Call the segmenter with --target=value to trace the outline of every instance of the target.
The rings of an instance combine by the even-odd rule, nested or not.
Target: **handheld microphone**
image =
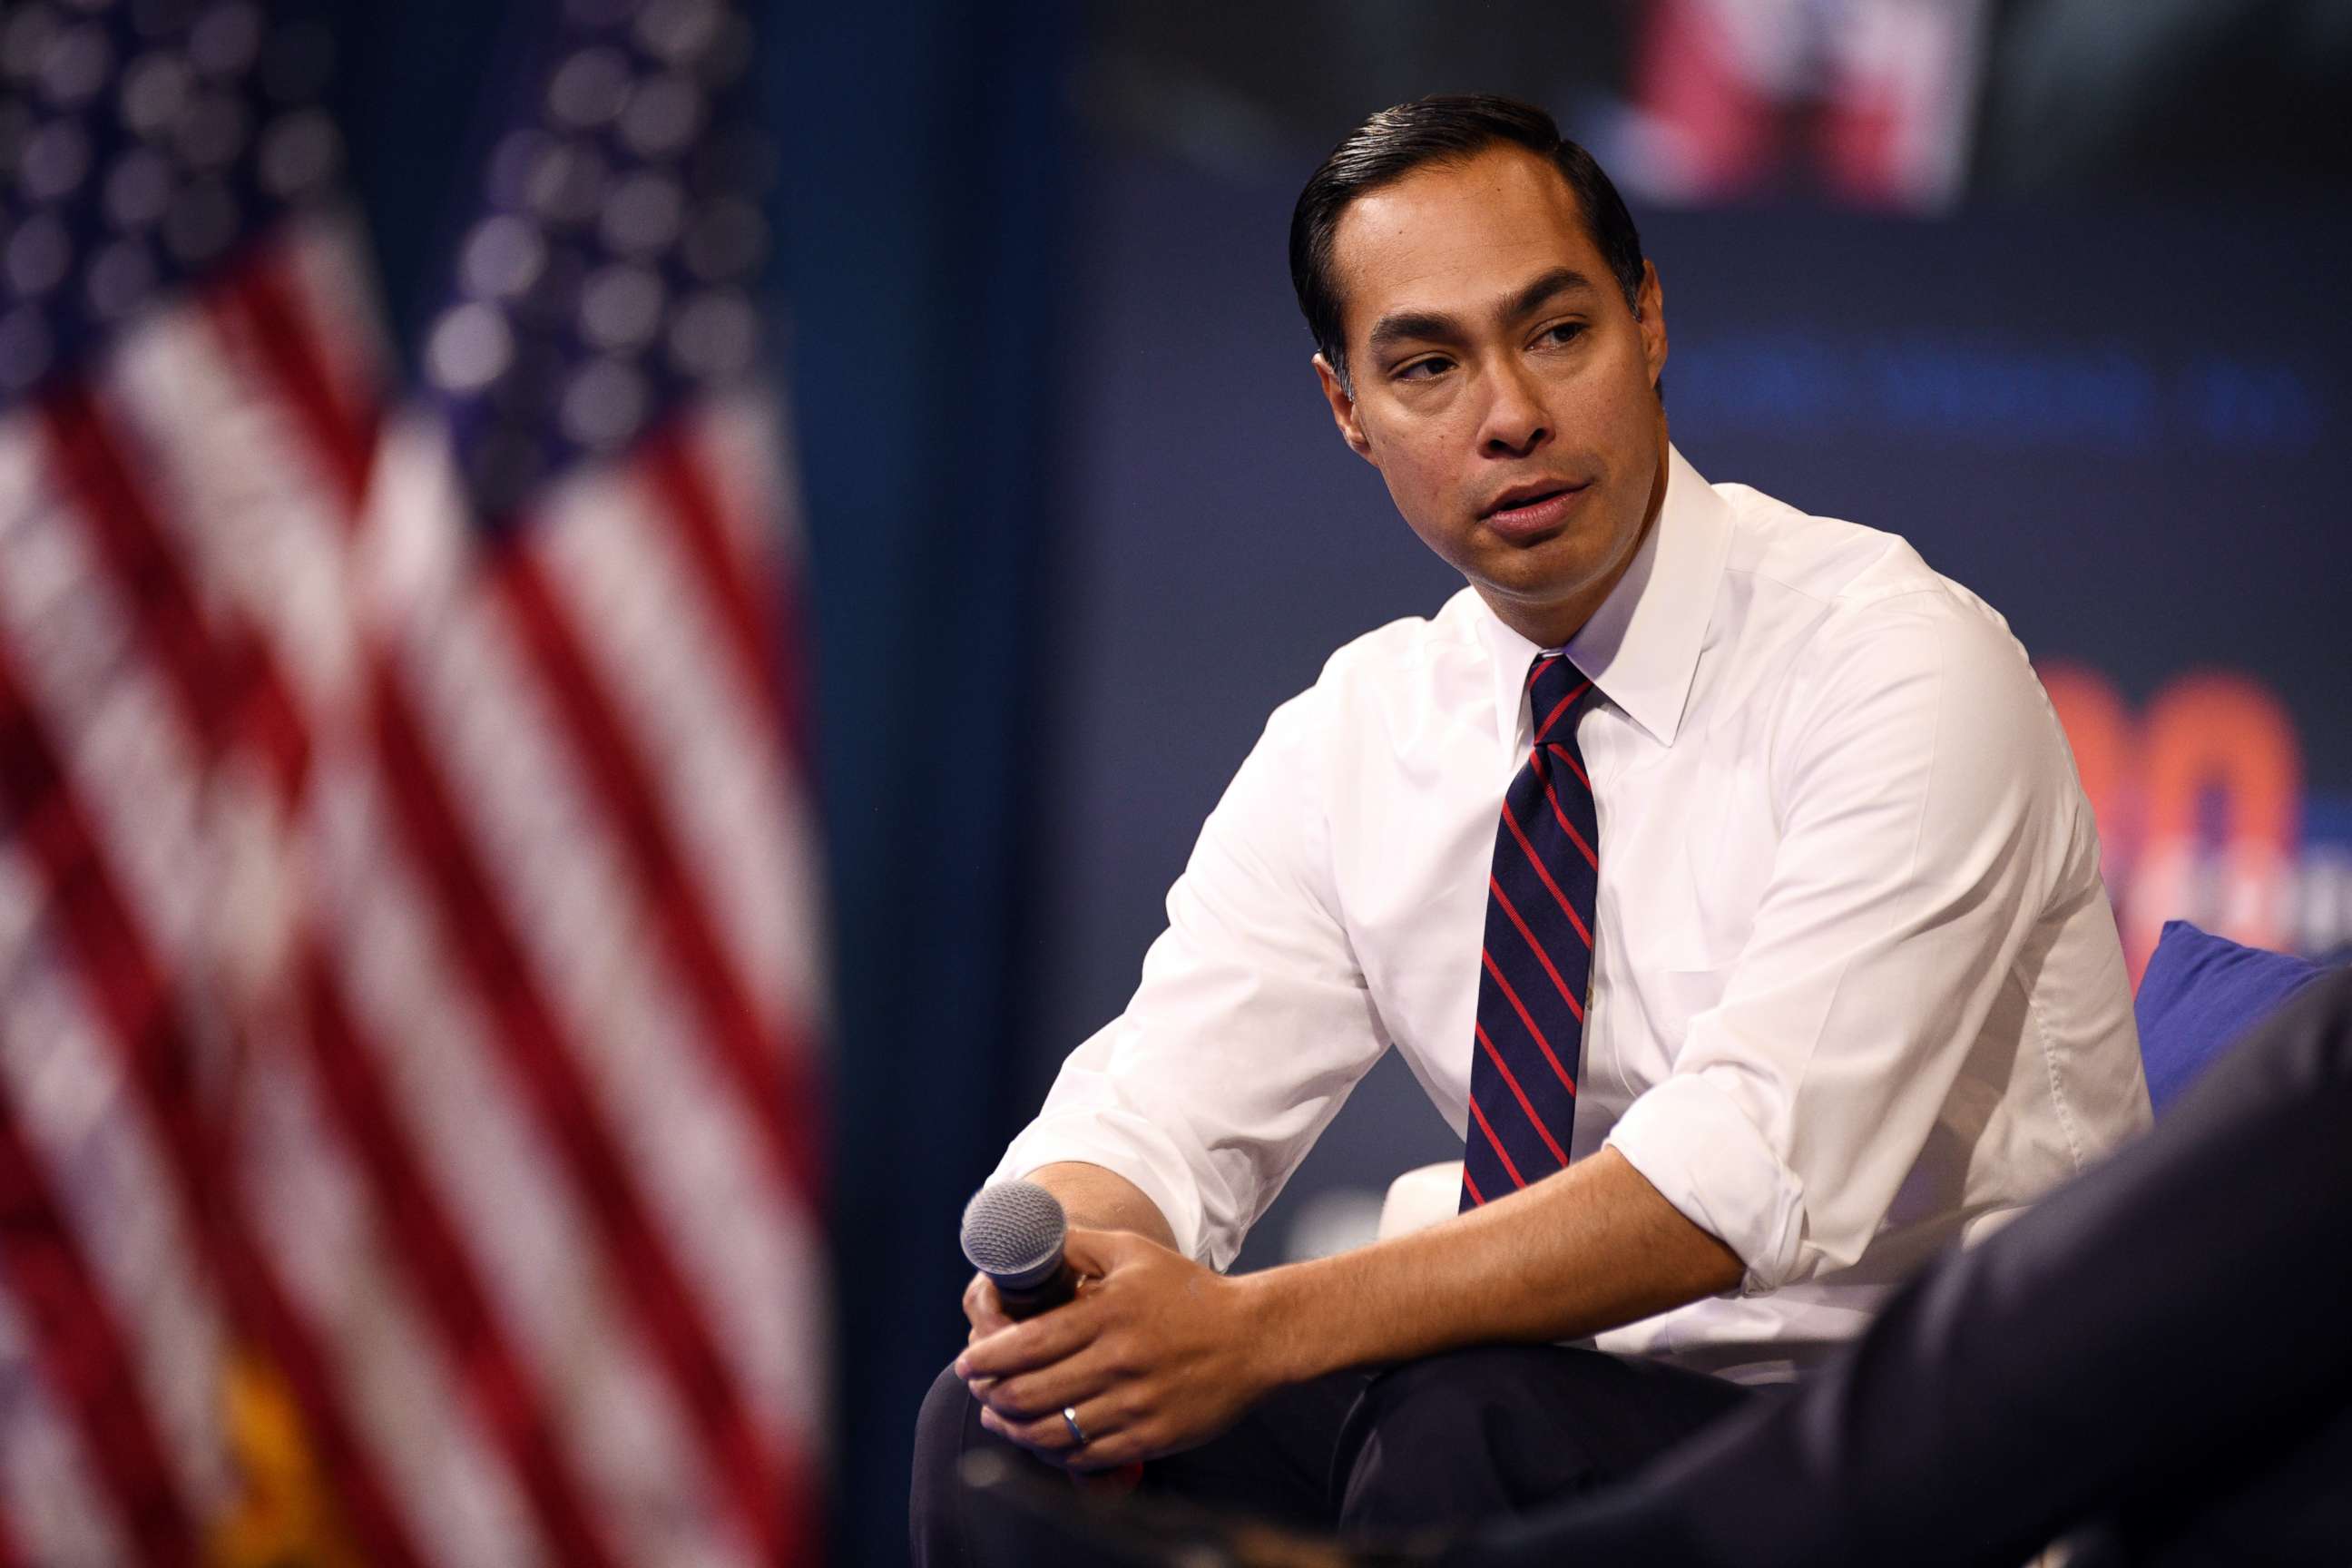
[[[1068,1225],[1063,1206],[1049,1190],[1032,1182],[1014,1180],[984,1187],[969,1201],[961,1220],[961,1247],[968,1261],[992,1279],[1006,1314],[1016,1320],[1030,1318],[1072,1300],[1077,1279],[1064,1256]]]

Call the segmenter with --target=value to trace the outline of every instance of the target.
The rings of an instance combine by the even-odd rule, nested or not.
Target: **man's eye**
[[[1540,341],[1551,346],[1564,346],[1584,333],[1587,329],[1586,323],[1579,321],[1568,321],[1556,324],[1545,330]]]
[[[1451,362],[1438,356],[1412,361],[1392,373],[1396,380],[1413,380],[1429,379],[1451,366]]]

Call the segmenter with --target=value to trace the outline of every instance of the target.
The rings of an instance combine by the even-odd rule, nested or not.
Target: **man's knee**
[[[955,1560],[940,1553],[940,1546],[961,1536],[957,1468],[973,1424],[974,1402],[966,1385],[950,1367],[942,1371],[925,1395],[916,1426],[909,1505],[909,1522],[915,1562],[919,1564]]]
[[[1361,1394],[1358,1414],[1373,1430],[1392,1429],[1432,1437],[1475,1436],[1496,1390],[1511,1386],[1507,1373],[1498,1378],[1496,1372],[1508,1365],[1512,1352],[1499,1347],[1476,1347],[1403,1363],[1377,1373]]]
[[[1591,1351],[1547,1346],[1486,1346],[1401,1364],[1374,1379],[1351,1415],[1336,1458],[1342,1522],[1349,1527],[1409,1528],[1522,1511],[1622,1476],[1746,1397],[1731,1385]]]
[[[1525,1412],[1513,1408],[1525,1403],[1524,1379],[1514,1375],[1522,1352],[1505,1347],[1480,1347],[1406,1363],[1375,1376],[1351,1415],[1336,1458],[1343,1527],[1388,1530],[1432,1525],[1508,1511],[1531,1483],[1549,1490],[1563,1466],[1573,1469],[1578,1461],[1555,1445],[1540,1455],[1542,1477],[1525,1475],[1517,1452],[1531,1444]]]

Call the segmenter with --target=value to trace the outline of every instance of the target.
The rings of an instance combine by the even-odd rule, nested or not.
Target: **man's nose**
[[[1488,456],[1522,458],[1533,453],[1550,437],[1549,420],[1537,386],[1525,366],[1508,363],[1491,376],[1492,395],[1481,430],[1480,449]]]

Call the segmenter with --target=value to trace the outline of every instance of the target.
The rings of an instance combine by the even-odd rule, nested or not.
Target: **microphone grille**
[[[1066,1218],[1060,1202],[1045,1188],[1031,1182],[1013,1180],[984,1187],[966,1205],[961,1226],[962,1250],[975,1268],[998,1279],[1016,1278],[1047,1268],[1061,1258],[1066,1236]]]

